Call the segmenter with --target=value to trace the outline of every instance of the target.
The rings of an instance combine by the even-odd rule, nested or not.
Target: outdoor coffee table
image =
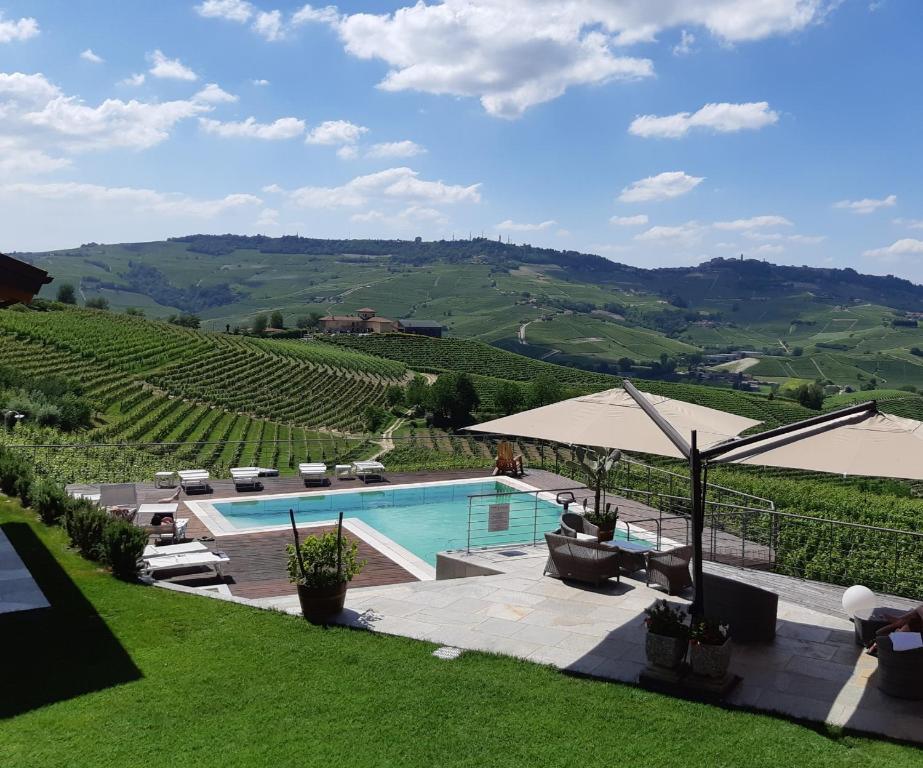
[[[652,545],[648,542],[614,539],[603,543],[605,546],[618,549],[621,555],[620,567],[623,572],[629,573],[646,568],[646,555],[652,551]]]

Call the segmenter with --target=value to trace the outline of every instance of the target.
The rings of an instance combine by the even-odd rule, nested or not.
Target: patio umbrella
[[[731,444],[717,449],[720,453],[711,460],[717,463],[731,463],[801,469],[835,474],[922,480],[923,476],[923,422],[879,412],[868,404],[863,410],[776,435],[769,434],[750,444]]]
[[[636,392],[640,401],[626,388],[615,388],[606,391],[577,397],[469,427],[471,431],[499,434],[577,445],[610,448],[684,459],[688,459],[688,454],[680,445],[691,442],[692,431],[697,431],[699,447],[710,447],[726,441],[761,422],[706,407],[652,394]],[[674,434],[664,430],[651,415],[651,410],[667,423]]]

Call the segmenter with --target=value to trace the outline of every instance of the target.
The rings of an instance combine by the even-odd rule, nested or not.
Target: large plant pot
[[[678,638],[656,634],[648,631],[645,644],[647,660],[653,666],[671,669],[677,668],[681,663],[685,655],[688,643],[687,638]]]
[[[343,611],[348,582],[344,582],[328,587],[313,587],[302,585],[297,585],[298,596],[304,618],[313,623],[324,623]]]
[[[614,538],[615,528],[605,529],[599,526],[597,535],[598,541],[601,543],[610,541]]]
[[[731,644],[729,638],[721,645],[709,645],[692,642],[690,648],[690,664],[694,674],[711,678],[723,678],[727,673],[731,657]]]

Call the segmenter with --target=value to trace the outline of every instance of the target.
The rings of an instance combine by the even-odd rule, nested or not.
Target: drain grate
[[[458,658],[463,653],[463,649],[449,646],[444,646],[435,650],[432,655],[437,658],[445,660],[453,660]]]

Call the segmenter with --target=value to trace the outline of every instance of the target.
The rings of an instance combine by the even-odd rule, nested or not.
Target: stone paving
[[[0,614],[44,608],[50,605],[4,532],[0,528]]]
[[[599,678],[634,683],[645,664],[643,610],[665,595],[630,577],[601,589],[572,585],[541,575],[547,553],[540,547],[525,547],[513,554],[491,551],[456,555],[468,563],[502,572],[496,575],[431,581],[350,590],[340,623],[460,648],[504,654]],[[777,635],[775,643],[735,647],[731,670],[744,679],[727,700],[731,704],[837,725],[923,744],[923,702],[907,702],[883,696],[874,684],[877,662],[854,643],[852,625],[847,619],[780,600]],[[298,598],[267,598],[254,603],[299,615]],[[673,597],[670,601],[687,605],[685,598]]]

